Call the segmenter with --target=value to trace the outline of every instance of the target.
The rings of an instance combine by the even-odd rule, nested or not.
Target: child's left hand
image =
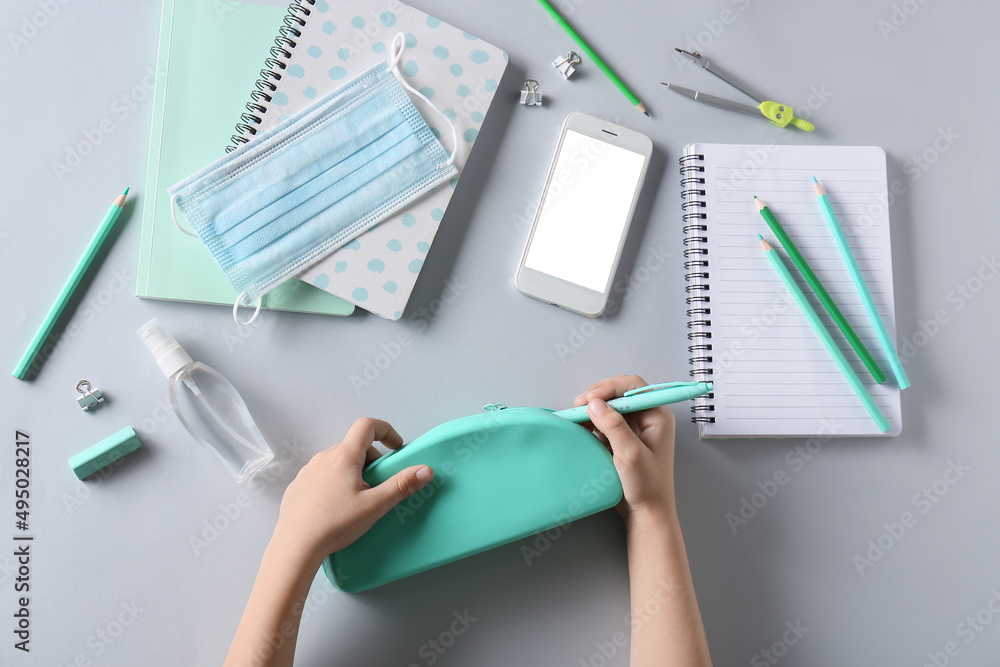
[[[418,491],[433,479],[433,470],[425,465],[408,467],[374,488],[363,481],[361,473],[365,465],[381,455],[372,443],[377,440],[393,450],[403,445],[402,437],[387,422],[371,418],[361,418],[354,423],[343,441],[315,455],[300,471],[287,488],[282,500],[275,534],[281,534],[282,540],[294,545],[318,564],[328,555],[344,548],[359,538],[399,502]]]

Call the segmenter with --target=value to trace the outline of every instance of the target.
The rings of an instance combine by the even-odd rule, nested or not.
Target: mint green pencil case
[[[420,463],[433,467],[435,479],[418,493],[399,504],[352,545],[327,557],[323,568],[333,585],[344,592],[360,592],[529,536],[615,506],[622,499],[622,487],[607,448],[587,429],[543,409],[487,406],[488,412],[455,420],[437,427],[403,447],[377,459],[363,470],[363,479],[374,487],[403,469]]]

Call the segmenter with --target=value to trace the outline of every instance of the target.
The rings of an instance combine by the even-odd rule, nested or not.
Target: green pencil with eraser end
[[[841,226],[823,186],[813,175],[814,188],[818,202],[833,235],[834,239],[843,258],[871,323],[876,333],[889,365],[901,390],[908,388],[910,384],[900,359],[877,308]]]
[[[778,274],[809,323],[821,340],[825,347],[879,429],[882,434],[890,430],[890,424],[880,410],[854,370],[851,366],[799,286],[778,253],[762,236],[758,234],[764,254]]]
[[[884,374],[817,277],[784,229],[765,203],[756,196],[753,197],[759,212],[791,259],[849,343],[877,383],[882,383],[886,379]]]
[[[77,264],[17,365],[12,374],[14,378],[25,380],[45,343],[51,334],[56,324],[107,238],[122,210],[129,187],[118,197],[108,211]]]

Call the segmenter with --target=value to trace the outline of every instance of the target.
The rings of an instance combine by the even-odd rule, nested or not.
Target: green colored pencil
[[[793,262],[817,296],[824,307],[857,354],[860,359],[877,383],[885,382],[885,376],[826,290],[820,282],[788,235],[765,203],[755,196],[754,200],[761,215],[786,251]]]
[[[67,305],[109,234],[123,207],[128,187],[111,206],[85,251],[57,298],[13,372],[13,377],[24,380]]]
[[[874,302],[860,269],[852,252],[827,195],[821,184],[813,176],[814,188],[818,202],[835,240],[871,322],[875,330],[888,362],[901,390],[908,388],[910,384],[900,359]]]
[[[539,3],[575,42],[579,47],[598,67],[625,96],[638,110],[648,116],[650,115],[642,103],[610,68],[568,23],[547,0],[538,0]]]
[[[762,236],[758,235],[766,257],[777,272],[798,305],[845,377],[882,433],[890,430],[890,425],[872,398],[809,302],[777,252]]]

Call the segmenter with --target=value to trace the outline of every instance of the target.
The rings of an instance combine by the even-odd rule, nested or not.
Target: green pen
[[[754,200],[761,215],[786,251],[793,262],[812,289],[826,310],[877,383],[882,383],[886,379],[884,374],[857,335],[788,235],[765,203],[755,196]]]
[[[713,390],[713,384],[704,382],[673,382],[650,385],[625,392],[624,396],[608,401],[608,406],[620,413],[628,413],[680,402],[708,394]],[[554,412],[555,415],[575,423],[586,422],[590,420],[586,405]]]
[[[127,187],[111,206],[85,251],[57,298],[11,375],[18,379],[24,380],[67,305],[109,234],[123,207],[129,189]]]
[[[777,272],[811,326],[817,334],[869,414],[875,422],[880,432],[884,433],[890,429],[890,425],[855,372],[807,299],[777,252],[762,236],[758,235],[766,257]]]

